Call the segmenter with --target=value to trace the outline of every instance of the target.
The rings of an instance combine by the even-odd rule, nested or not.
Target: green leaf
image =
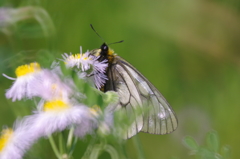
[[[188,148],[191,150],[198,151],[199,147],[199,146],[195,140],[193,140],[195,139],[190,136],[186,136],[183,140],[183,144]]]
[[[119,98],[118,94],[116,92],[112,91],[109,91],[105,93],[102,93],[103,98],[104,102],[106,102],[108,104],[114,103],[114,104],[118,102]]]
[[[199,149],[198,154],[199,155],[201,156],[201,159],[217,159],[216,156],[216,154],[208,149],[207,148],[203,148],[203,147]]]
[[[217,133],[214,131],[210,132],[209,132],[207,136],[207,145],[209,149],[215,152],[218,152],[219,148],[219,141]]]

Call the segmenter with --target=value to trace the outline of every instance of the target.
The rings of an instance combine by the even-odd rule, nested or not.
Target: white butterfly
[[[130,128],[127,132],[125,138],[129,138],[133,136],[140,131],[146,132],[152,134],[161,134],[161,135],[173,132],[177,127],[178,123],[177,118],[174,112],[169,104],[159,91],[138,71],[130,64],[126,61],[117,55],[110,49],[106,43],[103,43],[100,49],[97,49],[90,51],[90,54],[97,56],[99,61],[108,60],[108,67],[106,71],[106,75],[108,78],[105,85],[100,89],[105,92],[111,90],[117,92],[119,96],[119,104],[116,109],[117,110],[125,111],[129,117],[135,114],[136,110],[140,108],[147,107],[151,108],[147,113],[137,116]]]

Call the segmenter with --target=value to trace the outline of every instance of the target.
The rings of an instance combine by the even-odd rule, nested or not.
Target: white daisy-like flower
[[[96,71],[94,71],[94,73],[90,77],[97,88],[97,89],[101,90],[100,89],[106,82],[106,80],[108,80],[107,76],[104,74],[100,72]]]
[[[107,60],[99,61],[98,60],[99,57],[92,55],[87,51],[86,53],[82,54],[83,53],[73,54],[66,54],[66,53],[62,55],[64,61],[67,67],[72,68],[77,68],[78,73],[79,77],[84,79],[88,76],[99,90],[105,83],[108,78],[107,77],[105,74],[106,70],[108,66]]]
[[[75,136],[79,137],[80,138],[84,138],[85,135],[93,133],[93,130],[98,128],[100,122],[99,119],[100,115],[102,115],[102,112],[99,106],[96,105],[90,108],[89,109],[91,113],[94,117],[98,119],[99,120],[86,120],[81,124],[76,125],[74,132]]]
[[[69,55],[66,53],[62,55],[62,56],[67,67],[72,68],[77,67],[75,68],[82,70],[80,71],[84,72],[90,69],[93,64],[94,60],[94,56],[91,56],[89,52],[85,52],[87,53],[82,54],[84,53],[71,54],[71,52]]]
[[[20,100],[25,97],[27,98],[31,98],[36,96],[40,97],[45,100],[52,100],[58,98],[68,98],[73,92],[72,88],[74,88],[74,86],[73,82],[69,79],[64,79],[67,81],[62,81],[60,77],[59,76],[59,70],[53,69],[54,70],[41,69],[39,64],[37,63],[32,63],[28,65],[23,65],[18,67],[15,72],[17,77],[16,79],[11,78],[5,75],[4,76],[15,81],[11,88],[7,90],[6,95],[7,98],[12,98],[12,101],[19,100]]]
[[[26,122],[30,125],[31,125],[31,131],[34,133],[35,137],[33,138],[39,138],[44,136],[48,136],[55,132],[59,131],[63,131],[64,129],[68,128],[73,125],[74,126],[78,125],[79,126],[83,129],[87,129],[89,133],[94,130],[94,129],[93,125],[85,124],[88,123],[97,123],[96,114],[92,113],[91,109],[86,106],[79,104],[72,104],[69,102],[65,102],[61,100],[53,100],[55,101],[51,101],[42,103],[38,106],[39,110],[35,112],[36,113],[26,118]]]
[[[87,134],[92,134],[95,129],[97,129],[98,125],[98,121],[94,120],[86,120],[80,124],[76,125],[74,132],[74,135],[80,138],[84,138]]]
[[[43,69],[42,73],[33,81],[29,84],[29,87],[33,90],[32,92],[33,96],[37,96],[40,97],[45,100],[52,100],[61,98],[62,99],[66,99],[73,94],[73,90],[74,86],[73,81],[72,81],[69,79],[64,79],[67,81],[62,81],[62,80],[57,73],[56,74],[54,70],[51,70]]]
[[[35,132],[31,132],[29,128],[30,128],[29,125],[27,125],[22,122],[17,124],[16,125],[14,129],[7,128],[3,129],[0,138],[0,158],[3,159],[21,159],[26,151],[30,148],[30,146],[34,143],[35,139],[33,136],[33,133]]]
[[[35,80],[40,73],[41,75],[42,70],[39,64],[37,63],[31,63],[29,64],[24,65],[17,67],[17,69],[15,71],[17,78],[13,78],[6,76],[8,75],[2,74],[7,78],[13,80],[15,80],[13,84],[10,89],[7,90],[6,94],[5,94],[8,99],[12,97],[12,101],[19,100],[20,100],[25,97],[31,98],[33,95],[34,90],[30,87],[29,88],[29,84]]]

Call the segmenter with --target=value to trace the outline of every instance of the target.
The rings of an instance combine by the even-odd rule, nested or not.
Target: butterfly
[[[119,103],[115,110],[119,110],[125,111],[128,116],[134,115],[135,111],[140,107],[151,107],[148,112],[136,117],[136,118],[132,124],[130,129],[128,129],[125,138],[130,138],[136,134],[140,131],[146,132],[152,134],[167,134],[173,132],[177,128],[178,122],[177,118],[173,110],[169,104],[160,92],[134,67],[129,63],[119,56],[116,55],[112,49],[110,49],[106,43],[103,43],[99,49],[95,49],[89,52],[93,55],[97,56],[99,61],[107,60],[108,66],[106,71],[106,75],[108,79],[105,84],[101,89],[104,92],[110,91],[114,91],[118,93],[119,99]]]

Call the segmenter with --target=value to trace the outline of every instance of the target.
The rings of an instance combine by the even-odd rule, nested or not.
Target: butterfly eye
[[[107,52],[109,48],[108,47],[104,42],[101,47],[101,50],[105,52]]]
[[[106,50],[107,50],[108,47],[106,46],[105,45],[103,49]]]

